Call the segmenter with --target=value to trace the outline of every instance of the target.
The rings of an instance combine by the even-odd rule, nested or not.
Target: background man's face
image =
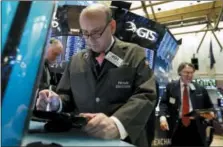
[[[193,80],[194,70],[193,68],[189,66],[185,66],[185,67],[186,68],[182,69],[181,74],[181,79],[185,84],[189,83]]]
[[[82,31],[83,34],[87,34],[89,35],[97,33],[98,34],[103,33],[100,38],[95,38],[90,36],[89,38],[85,38],[87,45],[89,48],[96,52],[101,52],[105,51],[110,44],[111,40],[112,33],[111,28],[111,24],[107,22],[106,21],[106,15],[103,13],[95,12],[93,13],[87,13],[83,14],[80,18],[80,24]],[[103,31],[104,28],[104,33]]]
[[[50,47],[49,48],[47,54],[47,60],[51,62],[55,61],[58,55],[59,56],[61,53],[61,49],[56,46],[52,46]]]

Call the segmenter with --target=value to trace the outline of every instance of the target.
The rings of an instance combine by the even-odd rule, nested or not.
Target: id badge
[[[176,100],[175,98],[171,97],[170,96],[169,103],[174,104],[175,104]]]

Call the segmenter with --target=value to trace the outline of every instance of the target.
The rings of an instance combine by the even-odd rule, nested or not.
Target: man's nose
[[[87,40],[93,42],[91,41],[95,41],[95,40],[91,35],[89,36],[88,36]]]

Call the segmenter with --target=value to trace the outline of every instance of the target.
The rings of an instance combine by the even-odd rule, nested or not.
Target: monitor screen
[[[153,69],[154,63],[154,54],[155,56],[154,50],[153,50],[146,48],[145,47],[145,51],[147,62],[148,60],[149,66],[152,70]]]
[[[223,99],[223,95],[219,92],[217,88],[215,89],[207,89],[208,94],[211,100],[215,107],[219,107],[218,102],[219,100],[217,99]]]
[[[65,57],[65,61],[69,61],[72,56],[73,55],[80,51],[84,49],[86,49],[86,45],[85,41],[82,37],[76,36],[69,36],[68,35],[66,44]]]
[[[157,53],[154,60],[155,63],[154,68],[154,72],[157,78],[157,81],[162,85],[166,85],[169,81],[169,72],[172,68],[172,61],[177,52],[178,48],[177,42],[173,35],[170,33],[168,29],[167,28],[164,36],[161,41],[159,48],[158,47]]]
[[[35,1],[37,2],[27,1],[28,2],[19,1],[16,8],[13,1],[2,1],[2,6],[7,9],[2,9],[4,12],[2,16],[4,20],[8,23],[10,28],[7,36],[5,36],[6,40],[5,44],[3,48],[1,56],[3,60],[1,67],[2,71],[1,82],[2,82],[1,105],[2,116],[1,125],[2,134],[1,139],[1,146],[20,146],[23,136],[26,131],[28,127],[29,121],[29,114],[31,111],[32,106],[34,102],[34,96],[36,92],[39,79],[38,76],[41,72],[41,65],[43,65],[43,57],[44,53],[45,43],[47,39],[47,35],[51,22],[52,15],[54,8],[54,3],[51,1]],[[11,9],[15,9],[16,12],[12,15],[8,12],[9,8]],[[11,25],[8,21],[8,19],[12,21]],[[7,18],[12,17],[12,20]],[[38,11],[43,10],[45,11]]]
[[[158,57],[165,61],[165,63],[170,64],[171,64],[171,63],[173,59],[176,54],[178,46],[177,43],[176,39],[173,37],[171,33],[167,30],[163,38],[157,51],[157,57]]]

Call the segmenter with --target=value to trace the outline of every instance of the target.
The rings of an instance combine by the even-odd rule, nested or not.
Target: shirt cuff
[[[214,112],[210,112],[210,115],[215,116]]]
[[[62,110],[63,106],[62,105],[62,101],[60,97],[59,100],[59,108],[57,112],[60,113]]]
[[[165,116],[161,116],[160,118],[160,122],[164,121],[168,121],[167,120]]]
[[[124,140],[128,135],[128,134],[123,125],[120,121],[119,119],[114,116],[109,117],[114,120],[112,121],[116,122],[115,123],[119,131],[120,135],[120,139]]]

